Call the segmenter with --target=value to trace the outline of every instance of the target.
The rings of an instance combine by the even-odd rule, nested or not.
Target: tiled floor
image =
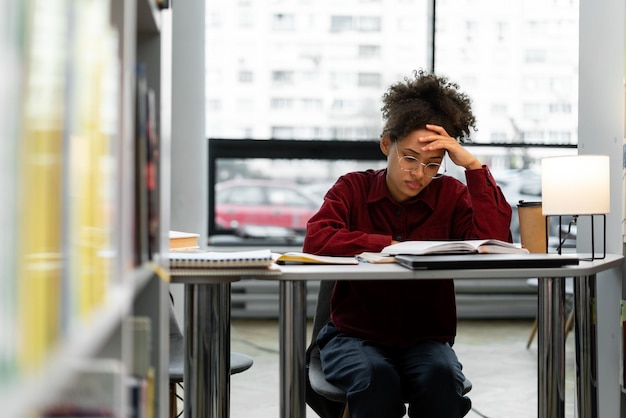
[[[532,320],[464,320],[459,323],[458,335],[455,349],[473,386],[470,396],[474,409],[468,414],[467,418],[528,418],[537,416],[537,340],[526,350],[526,343],[532,327]],[[248,320],[234,319],[232,323],[232,350],[246,353],[254,358],[254,365],[247,372],[231,376],[231,418],[278,418],[280,410],[278,388],[279,383],[278,366],[278,322],[274,320]],[[574,368],[574,340],[572,332],[567,339],[566,352],[566,417],[575,417]],[[306,413],[309,418],[318,416],[309,408]]]

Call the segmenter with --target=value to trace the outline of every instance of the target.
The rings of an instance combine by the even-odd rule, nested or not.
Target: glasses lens
[[[442,175],[438,173],[438,172],[440,168],[440,164],[434,163],[429,163],[424,166],[424,174],[430,177],[436,177]]]
[[[413,171],[418,169],[421,165],[421,163],[417,158],[409,156],[404,156],[400,158],[399,157],[399,161],[401,169],[405,171]]]
[[[423,167],[424,175],[431,177],[438,177],[442,175],[438,173],[441,164],[435,163],[423,164],[420,160],[414,157],[410,156],[404,156],[399,159],[400,168],[405,171],[409,171],[409,172],[417,170]]]

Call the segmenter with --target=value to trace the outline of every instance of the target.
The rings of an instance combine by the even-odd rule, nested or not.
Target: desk
[[[306,280],[364,280],[387,279],[409,280],[455,278],[453,279],[526,278],[540,278],[538,313],[538,418],[564,418],[564,395],[565,385],[564,290],[566,277],[574,277],[575,330],[576,336],[577,416],[593,418],[597,417],[597,358],[594,317],[594,303],[596,288],[596,273],[623,265],[623,256],[607,254],[604,260],[581,261],[579,265],[546,269],[527,268],[521,269],[420,270],[413,271],[395,264],[325,265],[291,265],[281,266],[282,274],[273,279],[280,279],[280,418],[306,418],[305,389],[306,312]]]

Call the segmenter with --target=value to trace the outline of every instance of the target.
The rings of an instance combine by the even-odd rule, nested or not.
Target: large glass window
[[[244,220],[216,220],[216,205],[226,199],[226,184],[256,184],[257,191],[238,189],[239,199],[257,197],[257,203],[269,200],[268,194],[261,196],[261,182],[281,184],[283,204],[273,203],[295,213],[286,190],[304,191],[320,205],[323,193],[340,175],[351,170],[384,166],[383,155],[374,149],[375,156],[362,156],[360,152],[367,142],[376,146],[381,130],[380,99],[388,86],[420,68],[431,69],[450,78],[472,97],[479,128],[472,138],[474,153],[492,168],[513,206],[519,198],[539,200],[536,190],[540,157],[573,153],[577,142],[578,24],[578,0],[519,0],[499,3],[488,0],[261,0],[251,1],[209,0],[206,6],[207,137],[212,143],[214,165],[210,175],[210,234],[241,231]],[[293,214],[290,221],[258,216],[249,225],[266,227],[261,234],[269,234],[269,228],[283,227],[291,234],[301,231],[303,213]],[[297,144],[304,141],[323,149],[323,159],[313,147],[302,153]],[[255,141],[269,143],[250,152]],[[463,179],[463,173],[448,169],[449,173]],[[226,153],[215,150],[226,147]],[[225,144],[235,142],[234,148]]]
[[[491,141],[495,138],[504,143],[530,143],[577,144],[578,56],[578,1],[572,0],[518,0],[511,2],[495,2],[488,0],[437,0],[435,30],[435,70],[448,76],[468,92],[473,99],[479,128],[472,141],[482,143]]]

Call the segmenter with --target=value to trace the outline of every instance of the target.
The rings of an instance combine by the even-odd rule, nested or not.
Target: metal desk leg
[[[185,405],[184,410],[184,418],[225,418],[229,417],[230,393],[230,282],[220,284],[186,284],[185,289],[185,333],[184,392]]]
[[[306,322],[306,281],[280,281],[280,313],[279,317],[280,337],[280,418],[306,418],[305,392],[306,385],[305,378]]]
[[[576,339],[576,380],[578,417],[598,418],[597,355],[596,318],[596,275],[591,275],[574,278],[575,333]]]
[[[565,289],[565,278],[544,278],[539,280],[538,332],[538,418],[562,418],[565,414],[565,349],[564,328],[565,316],[564,311]]]

